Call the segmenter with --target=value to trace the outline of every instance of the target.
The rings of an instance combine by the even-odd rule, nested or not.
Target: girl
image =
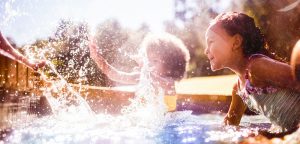
[[[239,125],[242,116],[247,106],[252,110],[267,117],[272,123],[279,126],[283,131],[294,130],[297,126],[300,120],[300,97],[299,93],[300,89],[300,84],[293,80],[291,67],[287,64],[274,60],[265,55],[267,50],[265,50],[266,44],[265,40],[260,30],[255,24],[254,19],[245,14],[236,12],[229,12],[218,15],[212,22],[207,30],[206,35],[207,49],[206,47],[205,53],[208,57],[213,71],[219,70],[224,68],[228,68],[238,75],[238,81],[234,86],[232,92],[232,101],[228,112],[223,122],[228,125]]]
[[[26,57],[21,54],[15,49],[13,48],[6,38],[2,35],[1,30],[0,32],[0,53],[20,62],[25,64],[27,66],[33,69],[33,70],[37,70],[39,68],[44,66],[45,65],[45,61],[34,60],[32,61],[28,60]]]
[[[170,34],[165,33],[163,34],[148,34],[143,41],[141,45],[141,49],[139,53],[140,57],[144,59],[143,63],[140,64],[150,69],[150,74],[154,88],[163,88],[164,94],[171,95],[175,95],[175,81],[179,81],[184,77],[190,56],[188,51],[186,47],[180,39]],[[98,50],[97,46],[93,43],[91,43],[90,48],[90,54],[93,59],[101,70],[105,74],[112,80],[125,84],[136,84],[140,82],[141,71],[134,72],[128,73],[120,71],[108,64],[106,60],[102,57]]]

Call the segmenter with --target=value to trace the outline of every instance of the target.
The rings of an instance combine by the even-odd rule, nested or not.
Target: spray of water
[[[160,128],[164,125],[164,116],[167,111],[166,104],[165,106],[164,99],[164,90],[160,87],[156,85],[153,85],[153,81],[150,76],[151,70],[149,67],[148,61],[146,57],[144,57],[143,62],[144,64],[141,70],[141,74],[139,83],[136,91],[134,99],[130,99],[131,103],[132,104],[122,109],[122,114],[126,115],[129,119],[130,118],[133,123],[136,123],[137,126],[141,126],[150,127],[151,129]],[[140,121],[135,121],[138,119]]]
[[[145,137],[152,137],[158,134],[158,130],[162,128],[164,124],[164,117],[166,113],[166,108],[163,97],[164,95],[162,88],[154,88],[150,75],[151,69],[146,66],[142,68],[140,82],[137,89],[135,98],[130,99],[131,104],[129,106],[122,108],[122,115],[114,116],[107,114],[94,114],[85,99],[71,87],[65,79],[56,69],[53,63],[47,60],[46,65],[50,71],[56,75],[57,79],[51,79],[41,70],[37,71],[41,74],[41,79],[47,83],[45,87],[40,88],[42,95],[46,97],[50,103],[53,115],[42,117],[26,124],[20,124],[15,126],[14,133],[10,136],[8,140],[13,143],[18,143],[22,142],[29,143],[51,142],[60,143],[80,143],[89,142],[96,143],[106,141],[120,143],[124,138],[129,140],[138,139],[147,143],[153,143]],[[25,54],[31,59],[48,59],[44,56],[53,51],[51,47],[45,47],[45,48],[35,50],[39,52],[32,53],[32,49],[25,49]],[[143,63],[147,63],[146,58]]]
[[[14,126],[14,133],[7,139],[9,143],[158,143],[153,138],[160,134],[160,130],[167,124],[171,126],[176,126],[175,131],[176,136],[180,137],[195,132],[198,136],[204,134],[199,132],[205,128],[201,127],[210,120],[203,120],[195,116],[192,116],[190,112],[167,114],[163,98],[164,94],[162,89],[153,85],[150,74],[151,70],[147,65],[147,59],[144,59],[144,66],[141,71],[141,76],[139,85],[138,85],[135,98],[130,99],[131,103],[130,105],[122,109],[122,115],[114,116],[107,114],[94,114],[83,97],[70,86],[65,79],[57,70],[52,62],[47,61],[47,65],[51,72],[57,74],[57,79],[49,80],[44,71],[39,71],[43,80],[48,82],[49,85],[40,89],[47,98],[50,103],[52,110],[54,114],[52,115],[24,122]],[[238,134],[235,129],[231,130],[225,129],[222,134],[215,131],[207,132],[207,141],[209,142],[218,139],[230,139],[233,134]],[[38,49],[35,54],[29,49],[25,49],[25,54],[31,59],[37,58],[40,59],[47,59],[46,55],[55,51],[49,46],[42,49]],[[184,143],[197,141],[196,135],[192,135],[195,137],[184,137],[179,142]],[[84,76],[85,62],[78,74]],[[208,125],[215,125],[220,122],[213,122]],[[0,51],[3,54],[9,56],[7,53]],[[224,137],[216,137],[221,134]],[[163,139],[164,142],[170,139]],[[10,12],[8,14],[15,14]],[[191,123],[195,125],[190,126]],[[11,20],[10,17],[7,21]]]
[[[55,113],[59,112],[62,108],[68,105],[75,105],[79,107],[78,111],[79,110],[83,110],[90,114],[93,114],[93,111],[92,111],[87,103],[79,93],[74,90],[60,74],[56,71],[55,67],[51,62],[47,61],[47,64],[51,70],[53,72],[58,76],[59,80],[55,81],[49,81],[43,72],[40,72],[43,79],[46,80],[51,83],[50,87],[45,87],[43,94],[43,95],[47,96],[47,98],[49,101],[52,109]],[[54,92],[52,91],[62,92],[60,91],[65,91],[60,97],[59,95],[58,101],[55,101],[55,99],[53,99],[51,92]],[[70,96],[72,97],[67,97]]]

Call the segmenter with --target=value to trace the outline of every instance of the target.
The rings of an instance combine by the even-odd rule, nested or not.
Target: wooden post
[[[27,91],[28,85],[27,87],[28,83],[27,81],[28,79],[28,72],[27,68],[28,69],[24,64],[18,63],[17,66],[17,89],[20,91]]]
[[[17,62],[13,60],[7,58],[8,65],[7,72],[7,87],[10,88],[15,89],[17,85],[17,81],[16,72],[17,74],[16,68],[16,64]]]
[[[8,69],[9,65],[8,67],[9,64],[8,59],[6,56],[4,59],[4,88],[8,88]]]
[[[2,89],[5,83],[5,78],[4,76],[5,72],[4,74],[5,66],[5,57],[4,56],[0,56],[0,87],[2,87]]]
[[[0,87],[4,89],[8,89],[22,91],[27,91],[33,88],[33,81],[34,77],[33,74],[33,70],[30,69],[25,65],[21,63],[19,63],[4,56],[0,55]]]
[[[29,90],[35,89],[34,88],[34,80],[35,78],[33,74],[33,70],[28,68],[27,69],[27,75],[28,73],[27,81],[27,86]]]

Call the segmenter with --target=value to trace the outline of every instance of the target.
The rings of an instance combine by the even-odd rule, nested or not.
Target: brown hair
[[[248,57],[250,55],[259,53],[264,54],[270,56],[266,49],[267,45],[265,38],[261,31],[259,27],[256,26],[253,18],[245,14],[236,12],[227,12],[225,13],[219,14],[213,21],[210,25],[217,24],[221,24],[221,26],[225,29],[228,34],[232,36],[236,34],[239,34],[243,38],[242,45],[244,55]]]
[[[180,80],[184,77],[186,70],[190,57],[189,51],[188,50],[181,40],[175,36],[167,33],[164,33],[160,34],[148,34],[143,41],[141,45],[141,49],[147,56],[147,53],[151,52],[155,52],[161,59],[165,70],[169,72],[163,76],[168,77],[169,77],[175,80]]]

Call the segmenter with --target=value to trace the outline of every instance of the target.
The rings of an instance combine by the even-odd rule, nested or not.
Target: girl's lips
[[[214,57],[210,58],[209,59],[209,63],[212,65],[214,65]]]

